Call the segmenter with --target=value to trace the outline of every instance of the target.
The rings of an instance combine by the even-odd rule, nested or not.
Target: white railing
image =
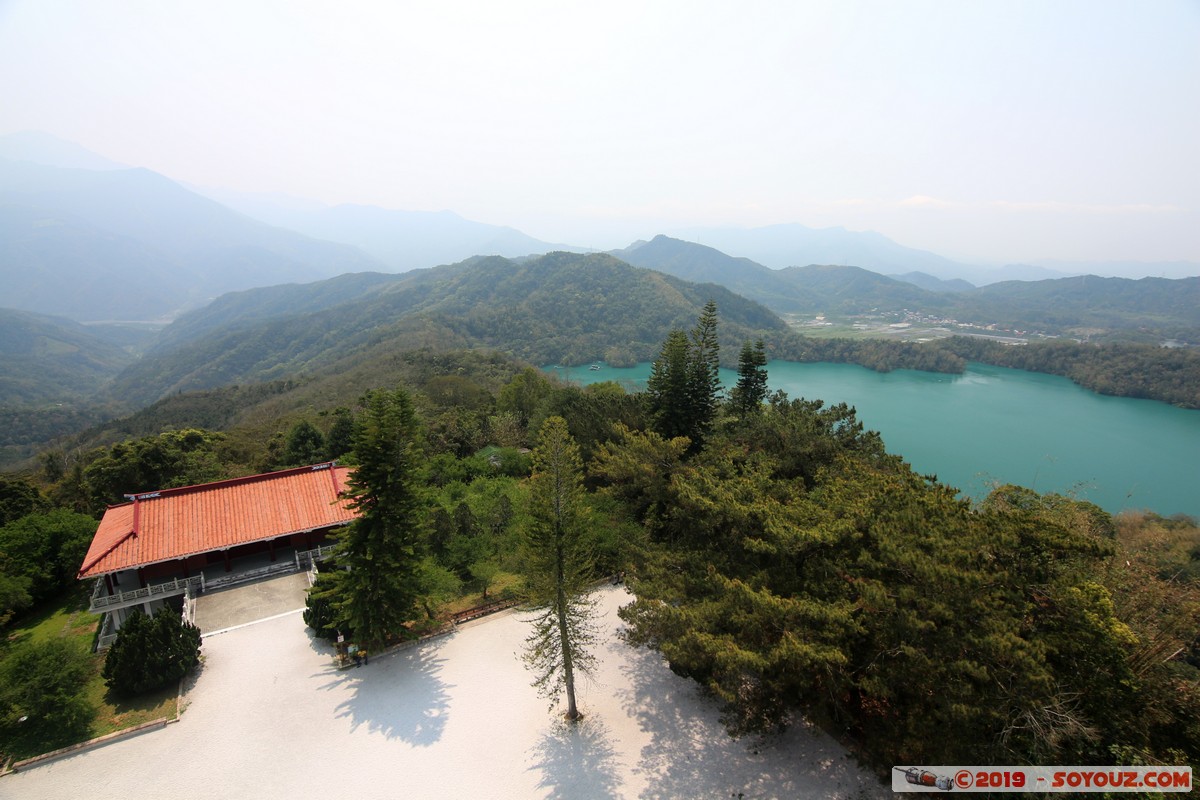
[[[109,595],[99,594],[104,580],[99,578],[91,600],[90,611],[95,613],[103,610],[185,593],[191,586],[199,586],[202,592],[205,587],[203,574],[194,577],[177,579],[164,583],[150,585],[146,587]]]
[[[311,550],[305,551],[296,551],[296,559],[297,569],[300,569],[302,564],[307,561],[310,566],[318,560],[328,555],[334,551],[338,544],[328,544],[319,546]]]

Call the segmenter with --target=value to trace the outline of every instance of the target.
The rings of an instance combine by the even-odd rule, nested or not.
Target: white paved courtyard
[[[566,726],[529,685],[530,678],[518,656],[529,626],[514,612],[470,624],[451,635],[381,657],[362,668],[339,671],[333,667],[328,646],[310,638],[298,612],[287,614],[205,639],[203,670],[190,690],[180,723],[0,778],[0,798],[43,800],[153,797],[274,798],[560,798],[564,800],[611,798],[840,798],[890,796],[892,791],[861,770],[829,737],[798,729],[768,743],[729,740],[719,723],[717,709],[699,695],[693,683],[672,674],[656,653],[632,649],[615,639],[616,607],[629,600],[623,589],[607,587],[599,592],[606,635],[597,674],[581,688],[581,708],[588,716],[576,729]]]

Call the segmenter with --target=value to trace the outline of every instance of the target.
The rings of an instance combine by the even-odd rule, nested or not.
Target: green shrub
[[[88,654],[79,646],[63,639],[50,639],[45,641],[23,643],[14,647],[0,664],[0,731],[7,743],[4,750],[34,753],[56,748],[80,740],[86,736],[96,712],[84,694],[90,676],[91,664]]]
[[[158,689],[180,679],[199,662],[201,632],[196,626],[184,622],[176,611],[164,607],[151,618],[137,609],[126,619],[107,654],[102,674],[110,690],[121,696],[134,696]]]
[[[336,616],[332,598],[335,573],[322,573],[317,577],[317,582],[306,594],[306,607],[302,616],[306,625],[311,628],[318,637],[331,641],[335,639],[338,633]],[[326,569],[333,569],[329,565]]]

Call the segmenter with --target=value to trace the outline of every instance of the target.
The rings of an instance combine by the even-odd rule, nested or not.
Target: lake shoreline
[[[903,370],[881,373],[853,364],[775,362],[767,363],[769,391],[783,390],[792,398],[820,399],[828,404],[844,402],[857,408],[859,421],[881,434],[889,451],[900,455],[922,474],[933,474],[971,499],[982,499],[996,484],[1013,483],[1038,491],[1066,494],[1095,503],[1111,513],[1133,510],[1200,516],[1200,473],[1194,459],[1200,451],[1200,411],[1180,408],[1160,401],[1102,395],[1075,384],[1069,378],[970,362],[962,375]],[[542,370],[579,385],[612,380],[631,391],[644,389],[651,365],[646,361],[634,367],[549,367]],[[727,388],[737,383],[735,370],[721,369],[721,381]]]

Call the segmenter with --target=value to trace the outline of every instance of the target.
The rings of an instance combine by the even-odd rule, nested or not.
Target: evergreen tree
[[[184,622],[176,611],[163,607],[151,617],[135,609],[124,622],[106,656],[102,674],[109,688],[119,695],[132,696],[155,690],[178,680],[199,663],[201,632],[195,625]]]
[[[325,457],[329,460],[335,460],[351,450],[353,443],[353,418],[348,408],[340,407],[333,412],[334,420],[325,439],[326,452]]]
[[[480,527],[468,503],[461,501],[452,514],[453,534],[446,549],[446,562],[462,581],[469,581],[473,576],[470,565],[486,559],[490,556],[491,544],[487,537],[482,536]]]
[[[4,627],[15,614],[27,608],[33,604],[33,598],[29,591],[33,581],[27,576],[16,574],[11,566],[10,559],[0,550],[0,630]]]
[[[454,537],[456,530],[454,521],[450,514],[443,507],[439,506],[432,510],[428,518],[428,546],[433,557],[441,562],[447,558],[448,548]]]
[[[721,389],[719,374],[719,344],[717,340],[717,309],[714,301],[708,301],[690,336],[679,330],[672,330],[664,342],[658,359],[653,363],[647,387],[647,393],[656,431],[669,440],[683,435],[691,441],[693,451],[698,450],[711,431],[720,401]]]
[[[664,342],[658,359],[653,362],[647,385],[647,392],[656,431],[668,439],[692,435],[691,422],[689,384],[689,344],[685,333],[680,330],[672,330]]]
[[[690,436],[696,444],[702,443],[711,430],[719,406],[722,389],[719,374],[719,343],[717,337],[718,316],[715,302],[710,300],[706,304],[691,335],[689,358],[689,408],[691,432]]]
[[[354,429],[354,451],[359,463],[349,481],[353,506],[360,516],[339,535],[339,546],[333,556],[337,569],[321,575],[311,591],[315,598],[331,600],[336,627],[373,649],[402,634],[406,623],[419,617],[417,602],[421,592],[423,539],[420,528],[421,504],[416,478],[421,462],[417,422],[410,396],[404,391],[373,391],[366,395]]]
[[[593,561],[587,535],[587,520],[579,452],[562,417],[549,417],[541,428],[539,446],[533,451],[534,473],[530,480],[530,523],[524,539],[529,606],[536,612],[531,635],[527,638],[524,659],[536,675],[534,685],[555,703],[560,691],[565,691],[567,702],[566,716],[571,722],[580,718],[575,695],[575,674],[589,671],[595,660],[589,650],[597,638],[593,622],[594,604],[587,595],[593,576]]]
[[[744,343],[739,357],[738,374],[738,381],[731,393],[731,405],[738,414],[743,417],[760,409],[767,396],[767,371],[765,367],[767,360],[763,342],[760,338],[753,346],[748,342]]]
[[[289,434],[283,457],[283,466],[302,466],[317,463],[324,458],[326,447],[325,438],[317,428],[305,419],[294,425]]]
[[[326,575],[318,573],[318,586],[314,586],[306,595],[305,607],[302,616],[304,622],[317,636],[331,641],[335,640],[338,633],[338,619],[331,595],[321,589],[329,588],[324,580]]]

